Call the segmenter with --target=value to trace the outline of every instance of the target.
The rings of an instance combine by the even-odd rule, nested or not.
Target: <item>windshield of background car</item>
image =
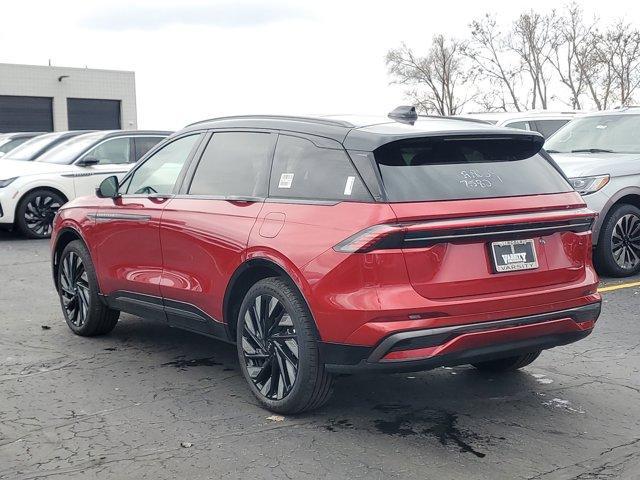
[[[74,161],[85,151],[105,136],[105,132],[93,132],[76,136],[64,141],[52,148],[37,159],[38,162],[61,164],[70,164]]]
[[[29,137],[9,138],[4,139],[0,139],[0,154],[6,154],[19,146],[29,140]]]
[[[476,138],[464,139],[442,138],[422,138],[401,140],[384,145],[373,152],[380,170],[385,191],[390,202],[403,202],[503,197],[568,192],[573,189],[551,163],[538,153],[539,149],[529,139],[497,138],[480,139]]]
[[[556,153],[569,153],[579,150],[602,150],[617,153],[640,153],[640,115],[626,114],[614,115],[590,116],[574,119],[554,134],[545,144],[545,149]]]
[[[26,161],[31,160],[41,151],[51,144],[57,141],[64,134],[60,133],[51,133],[38,136],[24,143],[10,152],[10,155],[5,155],[3,158],[14,160],[21,160]]]

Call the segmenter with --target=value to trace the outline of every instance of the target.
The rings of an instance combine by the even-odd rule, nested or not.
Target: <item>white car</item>
[[[82,134],[69,139],[53,148],[33,161],[23,161],[4,158],[0,160],[0,226],[8,228],[15,227],[28,238],[48,238],[51,233],[53,219],[57,211],[64,203],[77,197],[93,194],[103,179],[111,175],[124,176],[136,161],[170,133],[161,131],[103,131]]]
[[[479,120],[482,120],[497,126],[513,128],[524,130],[536,131],[542,134],[545,138],[549,138],[550,136],[580,113],[574,111],[560,112],[538,111],[524,111],[522,112],[497,112],[477,113],[461,114],[462,117]]]

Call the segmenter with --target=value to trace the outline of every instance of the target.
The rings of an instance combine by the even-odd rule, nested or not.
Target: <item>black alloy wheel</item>
[[[253,383],[263,396],[272,400],[281,400],[289,394],[295,384],[299,367],[297,335],[291,317],[281,302],[276,298],[267,294],[262,294],[255,298],[254,303],[246,311],[244,317],[244,326],[242,336],[242,349],[246,368]]]
[[[613,257],[617,265],[623,269],[633,271],[640,263],[640,217],[630,213],[619,218],[614,227],[611,238],[611,246]]]
[[[319,408],[327,402],[332,393],[333,377],[326,370],[321,358],[319,348],[320,338],[312,315],[301,293],[289,279],[278,277],[270,277],[258,281],[247,291],[237,313],[236,336],[238,356],[242,373],[255,397],[266,408],[279,414],[295,414]]]
[[[57,212],[66,201],[58,194],[49,190],[37,190],[27,194],[19,203],[16,213],[16,222],[19,229],[26,237],[37,239],[42,239],[50,237],[52,232],[54,218]]]
[[[90,254],[84,243],[80,240],[76,240],[69,243],[60,254],[57,264],[57,289],[65,320],[69,328],[76,334],[82,336],[94,336],[109,333],[117,324],[119,316],[119,311],[111,309],[100,299],[97,279]]]
[[[66,314],[66,318],[75,326],[79,328],[85,325],[89,313],[90,305],[90,294],[89,289],[88,276],[81,258],[75,252],[71,251],[62,260],[59,285],[62,304]]]
[[[640,273],[640,207],[628,204],[618,204],[611,208],[603,221],[594,254],[595,264],[600,274],[618,277],[626,277]]]

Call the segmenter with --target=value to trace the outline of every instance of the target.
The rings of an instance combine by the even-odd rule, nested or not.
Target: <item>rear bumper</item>
[[[439,367],[465,364],[513,356],[563,345],[577,341],[590,334],[600,313],[601,303],[597,302],[577,308],[502,320],[394,333],[384,338],[374,347],[322,343],[320,348],[323,361],[328,371],[338,373],[348,373],[362,371],[374,371],[395,372],[427,370]]]

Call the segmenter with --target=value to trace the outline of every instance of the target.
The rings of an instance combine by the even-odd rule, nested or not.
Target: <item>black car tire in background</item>
[[[76,334],[82,336],[94,336],[106,334],[113,330],[118,321],[120,312],[109,308],[100,300],[97,279],[88,249],[81,240],[69,242],[60,257],[56,279],[60,301],[66,322],[70,329]]]
[[[26,194],[20,201],[17,206],[15,223],[21,233],[28,238],[37,239],[49,238],[51,234],[54,217],[57,211],[67,201],[61,195],[50,189],[36,189]]]
[[[620,204],[613,207],[607,215],[602,226],[595,252],[594,259],[599,273],[615,277],[624,277],[633,275],[640,272],[640,209],[633,205],[627,204]]]
[[[324,404],[332,394],[333,378],[325,369],[320,360],[317,335],[314,322],[306,304],[297,290],[288,282],[280,278],[267,278],[258,282],[248,291],[240,308],[237,326],[237,351],[242,372],[256,398],[268,409],[276,413],[293,414],[318,408]]]

